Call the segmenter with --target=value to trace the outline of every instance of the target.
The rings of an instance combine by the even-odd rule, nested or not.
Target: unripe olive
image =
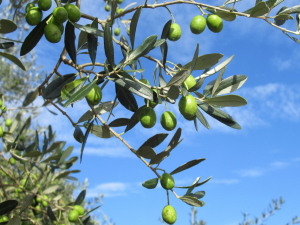
[[[161,185],[164,189],[168,190],[172,189],[175,185],[175,183],[174,179],[170,174],[166,173],[165,173],[161,176],[160,181]]]
[[[177,219],[177,215],[176,211],[174,207],[170,205],[168,205],[164,207],[162,211],[162,217],[164,221],[168,224],[173,224],[175,223]]]
[[[147,128],[151,128],[155,125],[156,121],[156,114],[154,110],[152,109],[154,108],[149,107],[145,107],[143,108],[142,108],[140,113],[140,117],[139,119],[143,127]]]
[[[189,95],[181,97],[181,98],[178,105],[179,105],[179,110],[181,114],[182,114],[185,119],[190,120],[194,120],[195,116],[196,116],[197,108],[197,103],[195,99],[192,95],[189,94]]]
[[[161,116],[161,120],[160,121],[162,126],[165,130],[169,131],[173,130],[176,126],[177,125],[177,121],[176,117],[173,112],[169,111],[164,112]]]

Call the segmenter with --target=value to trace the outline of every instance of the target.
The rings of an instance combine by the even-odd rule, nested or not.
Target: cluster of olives
[[[114,29],[114,34],[115,36],[119,36],[121,32],[121,29],[118,27]],[[116,10],[116,15],[120,14],[125,11],[124,10],[124,9],[119,6]],[[111,9],[111,7],[107,1],[105,6],[105,8],[104,6],[105,11],[109,12]],[[119,4],[123,3],[124,0],[117,0],[118,5]]]
[[[63,23],[68,20],[75,22],[79,21],[80,17],[81,17],[81,13],[79,9],[76,5],[71,4],[67,4],[62,7],[56,7],[52,12],[52,16],[47,22],[47,24],[44,29],[44,33],[47,40],[52,43],[56,43],[60,41],[63,33],[64,29]],[[29,25],[33,26],[38,25],[41,21],[43,17],[43,12],[41,11],[46,11],[50,9],[52,5],[52,0],[38,0],[38,7],[36,7],[34,3],[28,3],[25,8],[26,12],[26,20]]]
[[[199,34],[203,32],[207,26],[209,30],[215,33],[219,33],[223,28],[223,20],[218,15],[214,14],[209,14],[206,19],[203,16],[199,15],[193,17],[190,23],[190,28],[191,32],[195,34]],[[182,33],[180,25],[176,23],[171,23],[168,35],[168,39],[172,41],[176,41],[180,39]]]
[[[1,215],[0,218],[0,223],[9,221],[9,219],[7,215]]]
[[[189,94],[181,97],[178,104],[179,110],[183,117],[187,120],[194,120],[196,116],[197,108],[197,102],[193,95]],[[151,128],[155,125],[156,121],[156,114],[153,108],[158,104],[149,100],[145,100],[146,106],[141,109],[140,115],[139,119],[143,127],[147,128]],[[176,117],[173,112],[169,111],[165,111],[161,116],[160,122],[162,126],[165,130],[170,131],[174,129],[177,125],[177,121]],[[186,78],[186,79],[181,86],[188,90],[196,85],[196,79],[191,75]],[[149,81],[145,79],[141,79],[140,81],[148,85],[149,85]],[[158,91],[155,88],[154,91]]]
[[[102,93],[101,88],[97,85],[95,84],[91,90],[86,96],[86,99],[90,105],[98,105],[101,101],[102,97]]]
[[[84,215],[85,213],[85,212],[84,208],[80,205],[74,205],[72,210],[68,213],[68,219],[70,222],[74,222],[78,221],[79,217]]]
[[[5,105],[3,103],[1,99],[0,102],[0,106],[1,112],[0,116],[1,115],[4,113],[6,113],[7,110]],[[8,119],[10,118],[6,119],[5,119],[4,123],[7,128],[9,128],[12,124],[13,123],[12,119]],[[0,127],[0,137],[3,137],[4,135],[4,131],[6,129],[1,126]]]

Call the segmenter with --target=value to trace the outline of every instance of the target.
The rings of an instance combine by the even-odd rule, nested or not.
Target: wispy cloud
[[[208,182],[217,184],[230,185],[235,184],[241,182],[237,179],[233,179],[235,178],[231,179],[212,179]]]

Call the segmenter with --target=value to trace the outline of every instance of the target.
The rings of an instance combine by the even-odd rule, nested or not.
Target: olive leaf
[[[87,36],[87,42],[89,55],[91,60],[94,65],[95,63],[97,51],[98,41],[98,36],[96,36],[93,34],[88,33]],[[92,28],[98,29],[98,18],[96,17],[93,21],[91,25]],[[75,44],[74,47],[75,49]]]
[[[92,125],[90,128],[90,132],[96,136],[100,137],[101,138],[110,138],[115,136],[109,129],[107,126],[99,125]],[[89,123],[85,123],[84,126],[86,128],[87,128],[91,125]]]
[[[104,33],[104,44],[105,56],[106,56],[108,61],[111,66],[114,66],[114,49],[112,39],[111,29],[109,23],[107,23],[105,24]]]
[[[202,70],[207,69],[213,66],[219,62],[221,58],[225,55],[218,53],[211,53],[213,54],[208,54],[200,56],[197,58],[196,63],[193,69],[194,70]],[[191,62],[190,62],[183,66],[183,68],[188,68],[190,66]]]
[[[173,150],[183,139],[179,140],[180,138],[182,129],[180,128],[178,128],[176,132],[172,138],[170,142],[165,150],[167,152],[169,152]]]
[[[197,199],[196,197],[188,196],[184,195],[186,196],[177,197],[181,200],[189,205],[197,207],[201,207],[205,205],[205,202],[202,201]]]
[[[234,56],[232,56],[230,57],[226,60],[215,67],[207,71],[200,76],[203,78],[204,78],[212,75],[218,72],[225,67],[230,63]]]
[[[66,49],[66,50],[74,64],[76,64],[76,53],[75,40],[76,38],[75,33],[74,29],[75,31],[74,25],[68,21],[65,28],[65,35],[64,42]]]
[[[54,178],[54,180],[57,179],[64,178],[68,176],[72,173],[78,173],[81,171],[79,170],[73,170],[69,171],[65,171],[61,173]]]
[[[130,119],[126,118],[118,118],[108,124],[108,126],[113,127],[127,126],[129,123]]]
[[[151,160],[149,163],[149,165],[159,164],[166,158],[170,155],[170,152],[168,151],[163,151],[159,153],[153,158]]]
[[[47,214],[51,221],[57,221],[57,220],[53,211],[52,210],[50,206],[48,206],[47,209]]]
[[[198,159],[192,160],[180,166],[174,170],[170,173],[171,175],[181,172],[194,166],[205,160],[205,158],[200,158],[202,159]]]
[[[219,96],[210,98],[206,98],[202,100],[212,106],[219,107],[217,108],[224,107],[237,107],[246,105],[247,103],[246,99],[243,98],[243,97],[236,95],[228,95],[224,96]]]
[[[142,111],[145,106],[141,106],[143,107],[138,108],[131,117],[127,126],[126,127],[125,131],[123,132],[126,132],[133,128],[139,121],[140,113],[141,109]]]
[[[84,201],[86,194],[86,190],[82,190],[77,197],[73,205],[79,205]]]
[[[87,128],[85,133],[83,142],[81,146],[80,155],[80,163],[82,160],[83,153],[85,146],[86,142],[88,137],[94,121],[93,119],[89,124],[89,126]]]
[[[39,95],[39,90],[37,87],[37,89],[28,93],[25,98],[23,102],[23,107],[27,106],[35,100]]]
[[[14,42],[3,42],[5,43],[0,43],[0,49],[7,49],[14,46]]]
[[[153,159],[156,155],[156,151],[155,153],[154,149],[149,146],[142,146],[136,151],[136,155],[137,153],[138,155],[147,159]]]
[[[194,197],[198,199],[203,198],[205,195],[205,191],[196,191],[198,192],[186,194],[185,196],[189,196]]]
[[[168,50],[168,46],[167,42],[164,42],[160,47],[162,55],[162,63],[164,67],[165,67],[167,56]],[[170,26],[172,22],[172,20],[169,20],[164,26],[162,31],[161,38],[162,39],[167,39],[170,28]]]
[[[157,147],[157,146],[163,142],[168,135],[167,133],[160,133],[158,134],[157,134],[148,139],[147,141],[143,143],[140,147],[141,149],[144,146],[149,146],[153,148]]]
[[[157,186],[159,178],[158,180],[158,178],[154,178],[149,180],[148,180],[143,183],[142,182],[142,186],[149,189],[153,189]]]
[[[13,21],[6,19],[0,19],[0,32],[1,34],[5,34],[13,32],[17,29],[17,23],[16,25]]]
[[[289,14],[300,13],[300,5],[297,5],[292,7],[286,8],[279,13],[280,14]]]
[[[135,12],[131,20],[130,27],[130,40],[132,48],[133,50],[134,46],[135,36],[137,24],[142,10],[142,8],[138,8]]]
[[[127,109],[133,112],[136,112],[138,108],[138,105],[136,100],[133,94],[127,89],[123,87],[116,83],[115,82],[115,87],[116,95],[120,103]]]
[[[73,26],[77,28],[82,31],[87,32],[85,33],[91,34],[102,37],[104,36],[104,32],[103,31],[89,26],[85,26],[69,21],[69,22],[73,24]]]
[[[196,114],[196,118],[208,129],[210,129],[210,126],[208,122],[199,109],[197,109]]]
[[[31,205],[35,196],[34,194],[30,194],[26,196],[23,201],[20,209],[20,212],[23,212],[26,208],[27,210],[27,207]]]
[[[64,150],[57,164],[60,165],[58,164],[62,164],[65,160],[67,158],[72,154],[74,148],[73,146],[69,146],[65,151]]]
[[[256,17],[261,16],[269,12],[270,10],[267,4],[265,3],[267,2],[260,2],[254,6],[251,11],[250,16],[251,17]]]
[[[9,60],[18,66],[23,70],[25,71],[26,69],[22,63],[18,58],[13,55],[3,52],[0,52],[0,56],[1,56]]]
[[[7,200],[5,201],[0,203],[0,216],[4,215],[10,212],[16,208],[18,204],[18,201],[14,200]]]

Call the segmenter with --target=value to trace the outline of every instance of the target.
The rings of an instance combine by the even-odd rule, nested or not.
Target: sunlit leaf
[[[158,178],[154,178],[149,180],[148,180],[143,183],[142,182],[142,186],[148,189],[153,189],[157,186],[159,178],[158,180]]]
[[[201,207],[205,205],[205,202],[202,201],[197,199],[196,197],[188,196],[182,196],[178,198],[180,199],[189,205],[197,207]]]
[[[210,129],[210,126],[208,122],[199,109],[197,109],[196,114],[196,118],[208,129]]]
[[[78,29],[87,33],[102,37],[104,36],[104,32],[101,30],[93,28],[89,26],[84,26],[70,21],[68,21],[74,25],[74,27],[78,28]]]
[[[130,27],[130,40],[132,48],[133,50],[134,46],[135,36],[137,25],[142,9],[143,8],[138,8],[135,12],[131,20]]]
[[[234,56],[229,57],[227,60],[226,60],[218,65],[212,69],[209,70],[201,75],[201,77],[205,78],[206,77],[210,76],[216,73],[225,67],[230,63]]]
[[[101,138],[110,138],[115,136],[109,129],[107,126],[101,125],[92,125],[90,129],[90,132],[96,136],[100,137]],[[89,127],[89,123],[85,123],[84,125],[87,129]]]
[[[227,95],[223,96],[219,96],[210,98],[206,98],[202,100],[210,105],[217,107],[237,107],[246,105],[247,103],[246,99],[243,98],[243,97],[236,95]]]
[[[193,70],[202,70],[207,69],[213,66],[218,63],[223,56],[223,54],[217,53],[211,53],[213,54],[209,54],[203,55],[198,57],[194,68]],[[183,68],[188,68],[190,66],[191,62],[190,62],[183,66]]]
[[[18,66],[23,70],[25,71],[26,69],[22,63],[18,58],[13,55],[3,52],[0,52],[0,56],[1,56],[9,60]]]
[[[256,4],[251,11],[250,16],[251,17],[256,17],[264,15],[270,11],[269,7],[267,6],[266,2],[261,2],[257,4]]]
[[[42,194],[46,195],[49,194],[50,194],[54,192],[58,189],[59,189],[60,185],[55,185],[48,187],[44,190],[43,189]]]
[[[62,164],[72,153],[74,148],[73,146],[69,146],[65,151],[63,151],[61,156],[57,164]]]

